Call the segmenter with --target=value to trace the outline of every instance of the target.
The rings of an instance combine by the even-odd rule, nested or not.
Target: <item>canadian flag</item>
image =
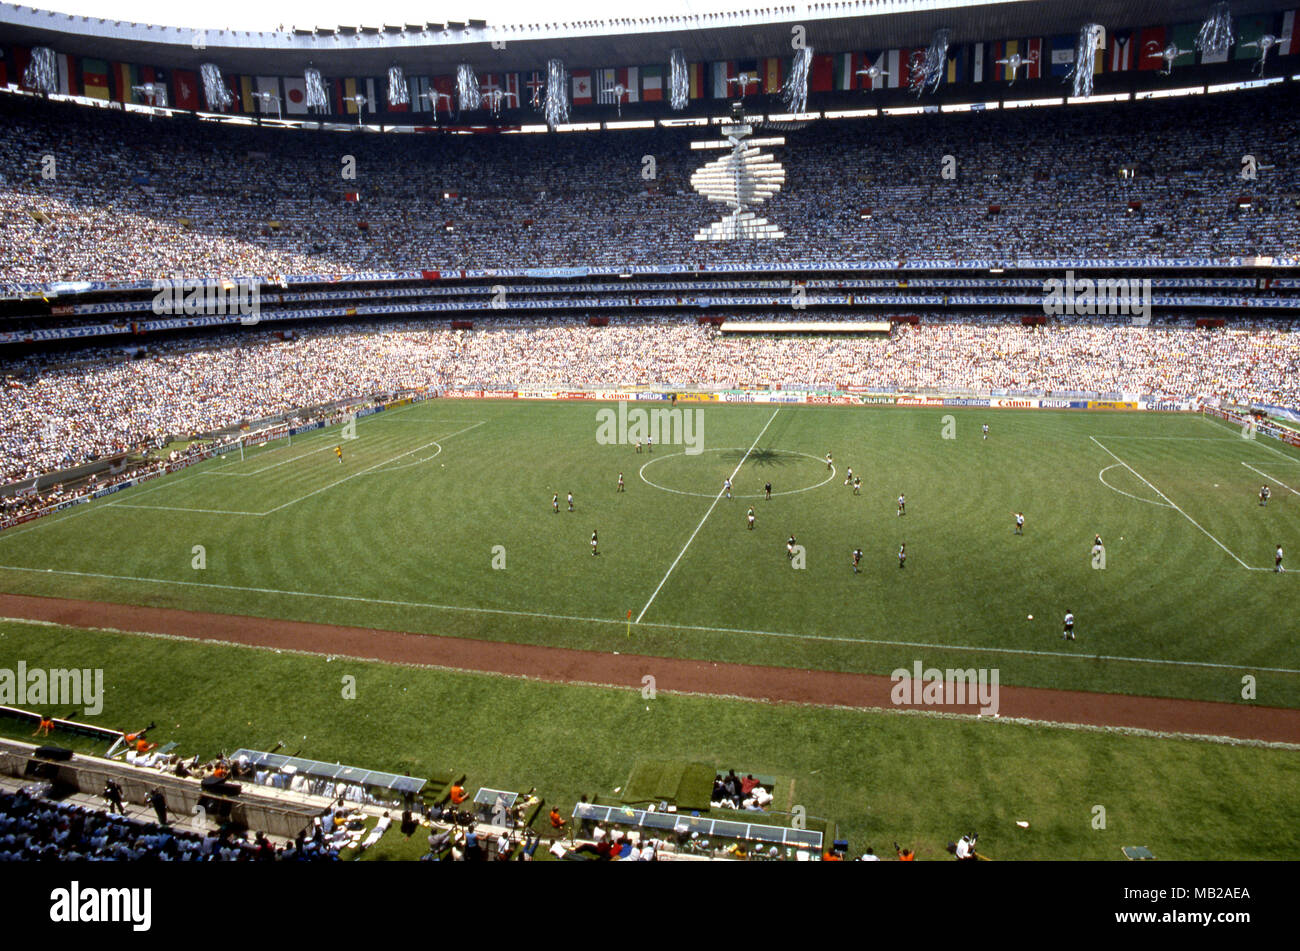
[[[573,104],[578,105],[587,105],[593,102],[592,77],[589,70],[574,71],[572,75],[573,91]]]

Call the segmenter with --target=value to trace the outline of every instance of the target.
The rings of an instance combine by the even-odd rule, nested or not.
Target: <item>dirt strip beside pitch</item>
[[[907,708],[892,701],[893,682],[886,676],[728,663],[572,649],[190,611],[0,593],[0,616],[50,622],[73,627],[159,634],[407,664],[426,665],[527,677],[556,682],[573,682],[641,689],[643,675],[654,675],[656,690],[749,698],[758,700],[864,708]],[[1300,744],[1300,710],[1193,700],[1082,692],[1000,685],[1000,717]],[[976,714],[980,708],[974,704],[942,706],[943,712]]]

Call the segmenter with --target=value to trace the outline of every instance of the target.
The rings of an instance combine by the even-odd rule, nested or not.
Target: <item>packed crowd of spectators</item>
[[[7,97],[0,102],[0,273],[11,281],[32,281],[325,273],[404,269],[607,264],[789,262],[912,258],[1218,256],[1294,254],[1300,240],[1300,169],[1291,159],[1300,124],[1292,83],[1277,89],[1135,103],[826,121],[795,128],[760,128],[787,140],[773,152],[787,170],[786,185],[759,211],[788,234],[777,242],[695,242],[692,236],[719,213],[690,187],[690,175],[713,154],[690,149],[690,142],[717,134],[695,129],[506,136],[366,135],[254,128],[170,120]],[[1257,178],[1241,179],[1243,155],[1255,156]],[[356,158],[356,178],[343,178],[345,156]],[[655,158],[653,179],[642,178],[646,155]],[[955,178],[944,178],[945,155],[955,159]],[[1243,193],[1253,198],[1250,210],[1237,210]]]
[[[276,845],[260,833],[250,838],[226,829],[202,834],[71,803],[50,801],[23,789],[13,793],[0,792],[0,861],[62,860],[77,861],[300,861],[337,859],[337,853],[324,844],[319,834],[303,835],[287,845]]]
[[[343,398],[427,387],[432,390],[654,386],[736,388],[765,386],[923,388],[1148,394],[1162,399],[1201,399],[1300,407],[1300,321],[1244,321],[1210,332],[1186,322],[1134,326],[1124,321],[1070,319],[1035,329],[1007,319],[930,320],[896,325],[890,337],[731,336],[683,318],[622,319],[596,329],[577,319],[548,321],[478,320],[472,332],[410,321],[309,329],[293,341],[280,341],[271,331],[177,341],[134,360],[114,348],[94,348],[71,355],[67,366],[36,356],[0,365],[11,384],[0,390],[0,476],[8,483],[126,449],[156,446],[169,436],[184,437]]]

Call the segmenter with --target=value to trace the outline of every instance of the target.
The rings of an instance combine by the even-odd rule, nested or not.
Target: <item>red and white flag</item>
[[[1109,54],[1107,59],[1108,65],[1108,71],[1126,71],[1133,68],[1132,48],[1133,44],[1132,36],[1128,34],[1114,34],[1111,39]]]
[[[1023,55],[1025,60],[1025,79],[1039,79],[1042,75],[1041,68],[1042,52],[1042,38],[1031,38],[1026,41],[1026,50]]]
[[[590,105],[593,100],[592,76],[590,70],[577,70],[572,73],[572,100],[575,105]]]

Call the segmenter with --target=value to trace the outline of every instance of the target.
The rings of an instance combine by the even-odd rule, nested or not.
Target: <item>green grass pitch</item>
[[[886,857],[894,840],[915,847],[922,860],[948,859],[943,845],[966,832],[979,832],[982,850],[993,859],[1120,859],[1123,845],[1148,845],[1160,860],[1293,859],[1300,847],[1293,806],[1300,770],[1294,751],[998,722],[783,705],[661,693],[648,704],[637,690],[565,685],[483,674],[444,671],[10,622],[0,626],[0,657],[21,657],[37,667],[102,667],[106,674],[102,723],[128,726],[157,721],[155,735],[207,756],[245,746],[270,750],[278,741],[304,756],[426,776],[452,769],[466,772],[468,788],[536,788],[567,815],[582,794],[619,801],[634,763],[675,759],[790,779],[795,803],[812,816],[832,819],[857,855],[869,845]],[[416,858],[425,850],[420,837],[406,842],[393,830],[366,858]],[[341,677],[355,676],[355,699],[342,699]],[[30,727],[20,732],[0,720],[0,730],[29,740]]]
[[[1300,582],[1300,451],[1195,415],[695,404],[703,452],[656,444],[652,455],[598,441],[600,403],[432,400],[362,419],[352,440],[333,428],[213,461],[0,534],[0,590],[386,628],[469,637],[810,668],[885,673],[919,659],[930,666],[999,667],[1002,683],[1239,701],[1243,675],[1257,676],[1259,704],[1300,706],[1300,627],[1294,612]],[[794,569],[785,551],[791,533],[806,552],[806,568]],[[1077,616],[1077,642],[1061,641],[1061,618],[1068,608]],[[1273,550],[1281,543],[1295,573],[1273,573]],[[1105,541],[1105,568],[1094,567],[1093,534]],[[843,484],[848,465],[862,478],[861,496]],[[734,472],[734,499],[718,498],[724,479]],[[1256,492],[1267,481],[1274,490],[1268,506],[1259,506]],[[861,574],[851,571],[850,552],[864,550]],[[1017,511],[1026,513],[1024,536],[1012,533]],[[591,557],[591,531],[599,530],[600,556]],[[905,542],[909,558],[900,571],[895,552]],[[758,521],[747,531],[744,513],[752,504]],[[907,515],[896,515],[898,494],[906,493]]]

